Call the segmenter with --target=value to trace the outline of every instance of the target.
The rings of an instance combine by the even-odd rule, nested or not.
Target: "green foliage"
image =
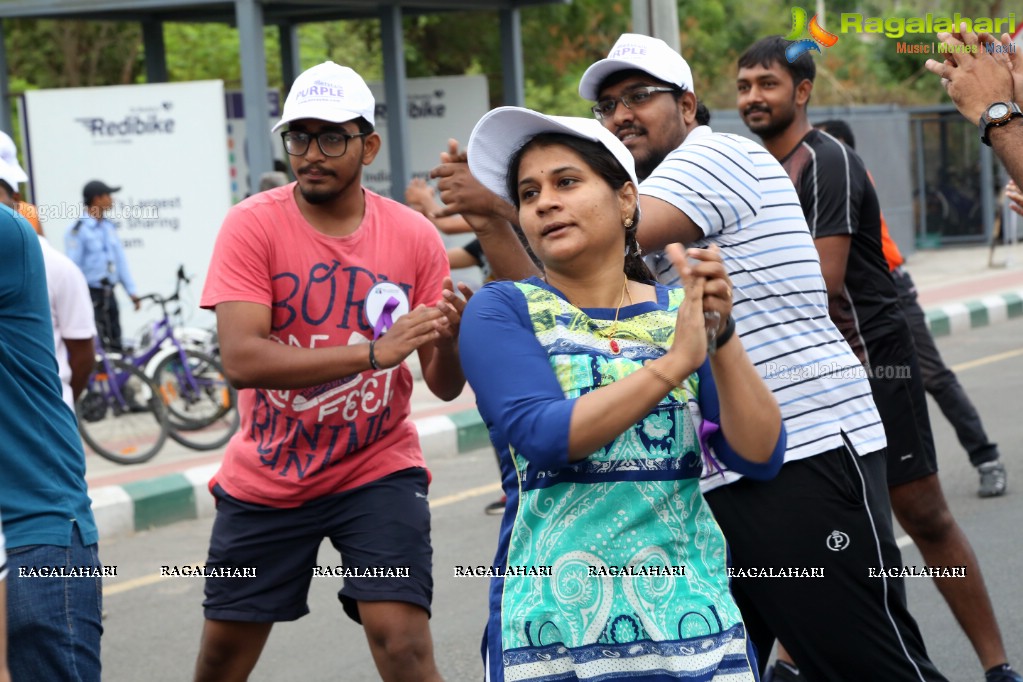
[[[12,90],[144,82],[145,66],[140,26],[133,23],[21,20],[3,20]],[[586,115],[587,107],[576,95],[577,82],[588,65],[603,57],[620,34],[631,30],[631,0],[574,0],[569,4],[531,5],[520,10],[527,104],[544,110]],[[766,34],[788,34],[793,4],[816,12],[817,0],[803,0],[787,4],[766,0],[677,0],[681,51],[694,70],[697,93],[710,107],[734,107],[735,60],[745,47]],[[927,55],[897,53],[895,40],[877,36],[844,34],[836,45],[815,56],[820,73],[814,94],[815,103],[925,103],[943,101],[943,91],[922,67]],[[503,103],[499,13],[495,10],[407,14],[404,20],[406,71],[409,77],[479,73],[488,76],[492,105]],[[170,24],[163,27],[170,80],[222,79],[228,89],[241,86],[237,31],[224,24]],[[302,68],[330,59],[353,67],[368,80],[381,80],[383,69],[379,23],[373,19],[303,24],[298,29]],[[827,0],[824,27],[837,33],[841,12],[858,12],[870,17],[919,16],[925,11],[943,15],[958,11],[964,16],[1006,16],[1010,7],[1002,0],[934,0],[924,8],[899,0]],[[268,27],[264,36],[268,83],[272,88],[281,84],[278,28]],[[933,42],[934,36],[906,35],[901,41],[920,44]]]
[[[134,82],[143,69],[143,60],[140,25],[132,23],[10,19],[2,21],[8,64],[8,72],[11,82],[22,86],[15,92],[27,89],[123,84]]]
[[[578,87],[579,77],[573,74],[565,74],[560,79],[538,83],[527,79],[525,86],[525,106],[532,109],[554,115],[589,117],[593,115],[590,110],[591,103],[581,98],[578,93]]]
[[[369,81],[381,80],[383,76],[383,67],[381,43],[378,22],[360,20],[358,21],[340,21],[301,25],[298,31],[299,37],[301,64],[303,69],[310,67],[328,60],[351,67]]]
[[[790,27],[790,15],[787,7],[780,7],[774,3],[752,3],[747,0],[723,0],[717,4],[683,0],[678,7],[681,52],[691,66],[694,76],[694,86],[699,98],[711,108],[729,108],[735,105],[735,83],[737,57],[751,44],[761,37],[772,34],[787,33]]]

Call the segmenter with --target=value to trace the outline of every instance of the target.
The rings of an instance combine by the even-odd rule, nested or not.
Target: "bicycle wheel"
[[[153,381],[139,369],[127,361],[107,357],[107,366],[100,360],[91,376],[86,390],[76,403],[76,412],[81,436],[90,449],[102,457],[121,464],[135,464],[147,461],[158,453],[168,436],[166,408]]]
[[[184,349],[186,363],[182,363],[180,353],[172,354],[161,360],[152,374],[168,410],[169,437],[188,448],[201,451],[217,449],[227,443],[239,426],[240,418],[237,407],[237,393],[227,380],[220,363],[208,354],[192,349]]]

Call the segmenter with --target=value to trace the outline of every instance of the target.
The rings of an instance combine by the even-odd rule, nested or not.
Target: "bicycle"
[[[167,408],[155,383],[139,368],[122,358],[108,355],[98,338],[96,344],[97,362],[86,388],[75,404],[80,434],[85,442],[96,454],[120,464],[135,464],[147,461],[157,454],[168,437]]]
[[[180,314],[180,308],[172,313],[168,308],[169,304],[180,301],[181,282],[190,283],[181,266],[178,270],[174,294],[169,297],[152,294],[140,297],[140,301],[152,300],[161,307],[162,317],[153,323],[145,339],[147,348],[128,357],[129,361],[138,368],[145,368],[171,345],[174,350],[158,361],[150,374],[168,410],[167,418],[170,438],[190,449],[202,451],[216,449],[227,443],[239,426],[240,418],[237,407],[237,393],[227,380],[219,360],[207,352],[182,343],[178,337],[171,316]]]

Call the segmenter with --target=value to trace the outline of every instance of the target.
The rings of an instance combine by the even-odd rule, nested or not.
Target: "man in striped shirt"
[[[797,580],[735,579],[731,585],[764,665],[775,637],[793,645],[792,652],[811,679],[844,680],[885,679],[944,680],[929,661],[918,629],[907,609],[902,580],[867,579],[870,568],[902,563],[894,537],[885,482],[885,436],[864,371],[828,315],[827,294],[819,260],[795,192],[783,168],[761,146],[737,136],[714,133],[702,122],[689,65],[661,40],[626,33],[605,58],[591,66],[580,81],[580,95],[596,102],[593,113],[630,148],[642,173],[640,243],[649,250],[678,240],[697,247],[718,243],[735,287],[734,312],[738,334],[780,404],[790,441],[781,473],[771,482],[753,482],[728,472],[705,479],[706,496],[728,540],[735,568],[789,565],[825,567],[825,579]]]
[[[775,35],[753,43],[739,58],[737,83],[739,111],[750,130],[760,136],[769,152],[779,160],[794,184],[820,259],[831,317],[870,375],[870,386],[887,433],[887,477],[892,507],[902,527],[914,539],[928,566],[968,566],[965,576],[934,581],[974,645],[985,670],[1001,673],[1007,665],[1005,652],[976,557],[949,510],[938,479],[935,449],[927,411],[926,398],[910,329],[898,301],[897,292],[882,253],[878,198],[859,155],[835,138],[810,126],[806,110],[812,91],[816,66],[808,53],[790,63],[785,54],[790,42]],[[1018,676],[988,679],[1021,680]]]

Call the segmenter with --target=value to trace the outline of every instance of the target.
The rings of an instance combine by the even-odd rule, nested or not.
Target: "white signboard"
[[[475,124],[489,109],[487,82],[485,75],[409,79],[406,83],[410,156],[408,165],[413,177],[428,177],[429,171],[438,165],[440,152],[447,151],[449,138],[458,139],[463,149]],[[363,184],[383,196],[391,196],[390,161],[387,130],[388,105],[385,101],[383,83],[375,82],[368,84],[376,100],[376,129],[383,139],[383,145],[375,161],[363,171]]]
[[[220,81],[189,82],[29,91],[25,94],[26,154],[30,160],[32,198],[38,206],[46,235],[53,246],[64,251],[64,235],[83,213],[82,190],[87,181],[98,180],[122,190],[114,194],[114,208],[107,217],[118,227],[129,264],[140,293],[171,294],[175,283],[175,273],[181,264],[193,279],[185,309],[192,325],[212,326],[213,316],[196,308],[218,229],[231,203],[223,87]],[[152,308],[136,313],[120,286],[118,292],[122,326],[126,339],[154,316]]]

